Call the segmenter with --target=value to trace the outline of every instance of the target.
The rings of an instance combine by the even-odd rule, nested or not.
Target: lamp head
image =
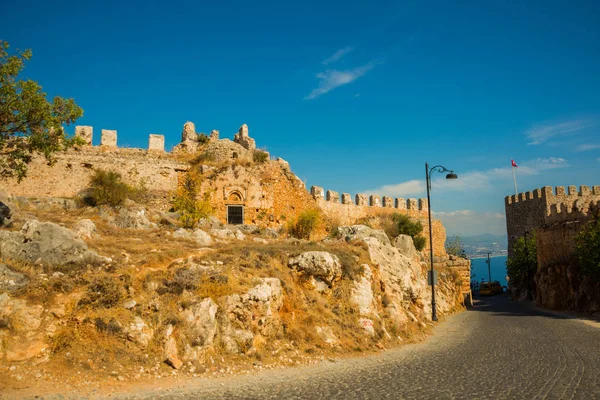
[[[458,178],[457,174],[456,174],[452,172],[446,175],[446,179],[456,179]]]

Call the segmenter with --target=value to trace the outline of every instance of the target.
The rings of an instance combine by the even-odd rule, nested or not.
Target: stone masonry
[[[164,150],[164,144],[165,142],[164,135],[154,134],[150,134],[149,137],[149,143],[148,150],[151,151],[158,151],[163,152]]]
[[[83,139],[86,145],[92,145],[93,133],[93,127],[89,126],[76,126],[75,131],[75,136],[80,138]]]
[[[513,254],[512,249],[515,240],[526,233],[562,219],[576,217],[573,212],[580,214],[588,211],[591,204],[600,200],[600,186],[581,186],[578,192],[577,186],[569,186],[566,191],[561,185],[553,191],[552,187],[546,186],[540,189],[505,197],[505,206],[508,242],[508,251],[509,257]]]
[[[238,132],[234,137],[234,142],[239,144],[246,149],[252,153],[256,148],[255,140],[249,137],[248,130],[248,126],[244,123],[240,128]]]
[[[117,131],[115,130],[104,130],[104,128],[101,132],[101,145],[103,146],[112,147],[116,147],[117,145]]]

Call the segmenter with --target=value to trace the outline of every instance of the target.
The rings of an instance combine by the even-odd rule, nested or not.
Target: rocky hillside
[[[228,373],[277,365],[295,365],[329,357],[362,352],[411,341],[427,328],[431,301],[423,255],[415,250],[410,237],[388,238],[385,233],[362,225],[338,227],[336,236],[318,242],[289,238],[279,230],[254,226],[222,226],[214,220],[203,220],[197,230],[179,229],[175,216],[130,203],[120,208],[79,208],[70,200],[5,199],[0,222],[0,386],[12,390],[36,390],[93,389],[108,381],[118,385],[137,380],[154,380],[174,375],[187,376]],[[461,308],[460,276],[451,268],[441,268],[437,294],[438,316]]]

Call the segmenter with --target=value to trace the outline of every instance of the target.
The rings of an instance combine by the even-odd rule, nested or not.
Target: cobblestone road
[[[199,380],[190,386],[161,392],[145,392],[113,398],[132,399],[150,398],[199,399],[442,399],[465,398],[500,399],[600,399],[600,324],[542,312],[508,300],[505,295],[481,300],[474,309],[452,316],[436,328],[434,336],[423,343],[385,352],[377,356],[323,363],[319,366],[267,372],[252,376],[245,376],[217,383],[206,380]]]

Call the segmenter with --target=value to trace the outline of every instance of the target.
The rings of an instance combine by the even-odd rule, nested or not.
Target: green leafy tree
[[[586,225],[576,237],[576,252],[580,265],[582,273],[585,275],[600,273],[600,217],[597,215],[593,220],[586,224]]]
[[[447,241],[446,246],[446,252],[450,255],[458,256],[459,257],[466,258],[466,253],[461,239],[460,236],[456,235]]]
[[[79,141],[74,138],[70,138],[65,135],[62,124],[68,125],[75,122],[83,114],[83,110],[71,99],[66,99],[56,96],[51,103],[46,99],[46,95],[38,83],[29,79],[21,79],[20,75],[26,61],[30,59],[32,55],[30,50],[21,51],[14,55],[8,55],[9,43],[0,40],[0,178],[16,177],[20,181],[27,174],[27,165],[31,160],[33,153],[43,154],[49,163],[53,162],[53,153],[65,149]]]
[[[535,273],[535,267],[537,263],[537,257],[535,231],[527,235],[527,241],[524,236],[517,238],[513,245],[513,255],[507,261],[507,272],[511,285],[522,288],[526,288],[529,275]]]

